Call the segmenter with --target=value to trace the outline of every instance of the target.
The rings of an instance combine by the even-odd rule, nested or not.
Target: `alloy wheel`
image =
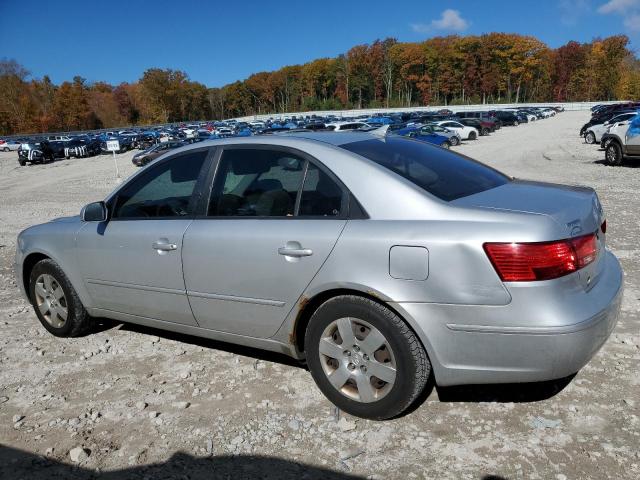
[[[62,328],[66,322],[68,315],[68,305],[67,300],[61,285],[52,275],[46,274],[42,274],[36,279],[35,288],[36,305],[43,317],[53,328]]]
[[[331,385],[343,395],[353,400],[364,403],[369,403],[377,401],[385,397],[393,388],[397,376],[395,356],[389,342],[379,330],[367,322],[357,318],[341,318],[330,323],[325,329],[320,339],[319,352],[321,366]]]

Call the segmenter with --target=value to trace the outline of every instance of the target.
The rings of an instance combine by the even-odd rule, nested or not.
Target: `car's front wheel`
[[[587,144],[593,144],[596,142],[596,138],[594,132],[590,131],[585,135],[585,140]]]
[[[423,346],[415,334],[401,318],[385,306],[367,298],[349,295],[332,298],[320,306],[314,313],[309,323],[305,338],[305,348],[308,366],[315,381],[325,396],[343,411],[358,417],[381,420],[397,416],[410,407],[426,386],[431,370],[431,366]]]
[[[449,141],[444,141],[441,145],[441,147],[446,149],[450,149],[451,143],[450,145]]]
[[[518,126],[519,124],[519,123],[517,120],[513,122],[514,127],[515,126]]]
[[[48,258],[37,263],[32,270],[29,279],[29,295],[36,314],[43,326],[52,334],[59,337],[75,337],[84,333],[91,327],[91,320],[69,280],[57,263]]]
[[[4,147],[3,150],[3,152],[9,152],[10,150],[8,147]]]
[[[609,165],[616,166],[622,164],[623,159],[623,155],[621,147],[616,141],[611,141],[606,148],[605,155],[606,161]]]
[[[449,139],[449,143],[453,146],[455,146],[459,145],[460,141],[460,140],[456,134],[455,136],[451,136]]]

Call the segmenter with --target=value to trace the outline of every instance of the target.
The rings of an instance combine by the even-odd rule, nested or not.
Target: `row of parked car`
[[[588,144],[597,144],[604,150],[606,163],[610,165],[621,165],[626,158],[640,157],[640,102],[624,102],[615,104],[599,105],[592,107],[592,118],[580,128],[580,134]]]
[[[406,136],[446,148],[455,147],[465,140],[475,140],[481,136],[486,136],[505,125],[515,126],[553,116],[563,109],[559,108],[521,107],[502,110],[474,111],[454,112],[448,109],[435,112],[406,112],[387,115],[382,114],[370,116],[348,117],[310,115],[310,116],[291,116],[246,122],[234,120],[181,126],[195,141],[236,136],[263,135],[289,133],[299,131],[332,131],[336,132],[371,131],[378,129],[385,129],[385,134]],[[143,166],[171,149],[184,145],[184,141],[171,137],[167,142],[157,144],[133,156],[132,161],[136,166]]]
[[[198,140],[194,135],[189,136],[180,128],[163,128],[163,129],[141,130],[126,130],[98,133],[100,134],[89,133],[78,135],[54,135],[43,137],[28,137],[11,140],[0,140],[0,151],[17,151],[19,164],[24,167],[27,163],[46,163],[57,159],[84,158],[111,152],[108,148],[108,141],[117,141],[117,153],[122,153],[134,149],[145,150],[155,145],[177,140],[186,144]]]
[[[32,137],[6,141],[0,140],[0,151],[17,151],[19,164],[23,166],[29,163],[43,163],[62,158],[83,158],[110,152],[107,142],[117,140],[118,154],[137,148],[142,151],[133,156],[132,161],[136,166],[143,166],[167,151],[193,142],[228,137],[275,134],[299,130],[330,131],[342,132],[351,131],[369,131],[385,127],[387,134],[403,135],[438,145],[445,148],[455,147],[465,140],[475,140],[481,136],[485,136],[504,126],[516,126],[552,116],[563,109],[556,107],[523,107],[507,108],[500,110],[469,111],[454,112],[448,109],[426,112],[409,112],[341,117],[334,115],[321,115],[288,116],[248,122],[231,119],[231,120],[172,125],[163,125],[150,128],[125,130],[75,135],[54,135],[43,137]]]

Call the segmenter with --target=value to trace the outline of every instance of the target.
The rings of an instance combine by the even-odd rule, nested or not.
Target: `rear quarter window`
[[[441,200],[450,201],[494,188],[509,182],[509,177],[481,163],[445,149],[439,148],[422,141],[399,137],[387,137],[383,139],[370,139],[341,145],[341,148],[362,156],[378,164],[403,177]]]

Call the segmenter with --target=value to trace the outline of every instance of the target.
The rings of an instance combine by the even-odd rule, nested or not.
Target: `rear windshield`
[[[340,147],[364,157],[400,175],[435,196],[445,201],[450,201],[494,188],[509,182],[509,177],[483,164],[449,151],[418,140],[389,136],[383,139],[371,139],[344,144]]]

